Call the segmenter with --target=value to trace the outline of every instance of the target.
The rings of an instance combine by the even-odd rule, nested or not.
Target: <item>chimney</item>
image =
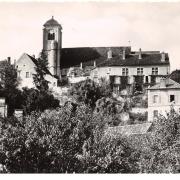
[[[33,53],[32,57],[35,58],[35,55]]]
[[[161,78],[160,81],[160,88],[165,88],[166,86],[166,80],[163,78]]]
[[[7,60],[10,65],[11,63],[11,57],[7,57]]]
[[[163,51],[161,54],[161,61],[164,62],[165,60],[165,53]]]
[[[139,50],[139,54],[138,59],[142,59],[142,55],[141,48]]]
[[[124,47],[122,54],[122,59],[125,60],[126,56],[125,48]]]
[[[107,58],[110,59],[112,58],[112,51],[109,47],[109,49],[107,53]]]
[[[16,69],[16,59],[14,59],[14,66]]]
[[[83,66],[81,61],[80,65],[80,69],[83,69]]]
[[[96,61],[94,61],[94,67],[96,67]]]

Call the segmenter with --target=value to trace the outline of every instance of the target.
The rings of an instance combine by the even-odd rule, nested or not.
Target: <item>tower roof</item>
[[[62,28],[60,24],[59,25],[58,21],[55,20],[53,16],[52,17],[52,18],[47,21],[46,22],[43,26],[45,27],[50,26],[60,26],[58,27]]]

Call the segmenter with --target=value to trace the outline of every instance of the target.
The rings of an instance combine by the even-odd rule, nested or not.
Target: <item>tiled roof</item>
[[[82,62],[84,67],[85,66],[93,66],[94,61],[96,61],[96,65],[99,67],[114,66],[136,66],[161,65],[169,65],[169,58],[167,52],[165,55],[165,62],[161,61],[161,53],[158,51],[142,51],[142,59],[138,59],[138,52],[131,52],[131,47],[80,47],[78,48],[62,48],[61,59],[61,68],[65,68],[74,66],[78,65]],[[110,48],[111,48],[113,57],[112,58],[108,60],[107,57],[107,53]],[[126,49],[126,59],[124,60],[122,59],[122,55],[123,49]]]
[[[161,89],[180,89],[180,84],[169,78],[167,78],[163,80],[159,83],[147,89],[154,90],[155,90],[158,89],[156,90]]]
[[[134,54],[127,55],[125,60],[122,59],[122,56],[118,56],[114,57],[111,59],[107,60],[107,58],[101,63],[98,65],[97,65],[98,67],[115,66],[141,66],[158,65],[169,65],[169,59],[168,54],[166,54],[166,58],[164,62],[162,61],[161,60],[161,54],[159,53],[157,54],[142,54],[142,59],[138,59],[138,55],[132,55]]]
[[[112,51],[113,56],[119,56],[119,54],[122,54],[123,49],[125,49],[127,54],[129,54],[131,50],[131,47],[79,47],[77,48],[62,48],[61,55],[61,68],[66,68],[78,65],[82,62],[83,64],[83,66],[93,66],[94,61],[96,61],[96,64],[98,64],[106,60],[107,54],[107,52],[109,49],[110,48]]]
[[[125,135],[129,136],[130,135],[145,134],[148,132],[152,124],[153,123],[142,123],[142,124],[126,125],[122,126],[108,127],[106,131],[105,132],[105,136],[118,137],[118,136],[120,137],[121,135]]]

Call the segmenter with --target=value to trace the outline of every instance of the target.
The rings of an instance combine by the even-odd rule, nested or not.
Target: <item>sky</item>
[[[147,2],[126,3],[122,2],[61,2],[57,3],[43,2],[11,2],[7,3],[0,2],[0,60],[2,60],[9,56],[13,59],[18,59],[23,53],[27,53],[31,55],[35,54],[37,56],[42,49],[42,34],[43,24],[53,16],[61,24],[63,28],[62,47],[81,47],[104,46],[131,46],[133,50],[137,51],[140,47],[142,50],[154,50],[169,52],[171,66],[171,70],[180,69],[180,2],[157,2],[153,3]]]

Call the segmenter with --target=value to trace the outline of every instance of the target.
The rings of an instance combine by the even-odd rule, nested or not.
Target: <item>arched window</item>
[[[49,32],[48,35],[48,40],[54,40],[55,38],[55,33]]]

